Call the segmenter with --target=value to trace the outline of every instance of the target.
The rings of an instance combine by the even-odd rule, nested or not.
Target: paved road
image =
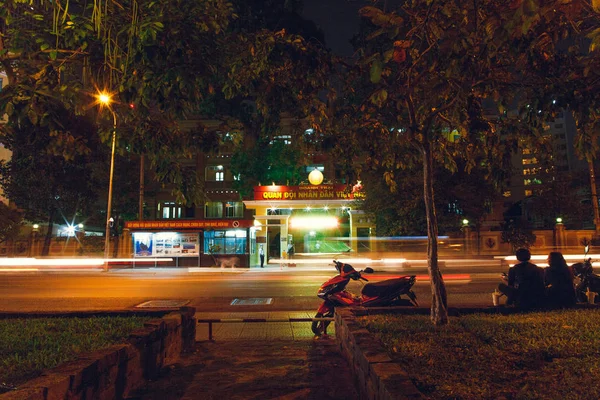
[[[265,311],[288,310],[315,310],[320,302],[316,295],[318,287],[335,273],[329,268],[318,268],[311,267],[302,269],[226,270],[216,272],[211,269],[193,272],[168,269],[124,270],[104,272],[62,272],[6,274],[0,275],[0,312],[36,311],[100,310],[130,308],[152,299],[177,299],[186,301],[200,311]],[[450,305],[469,305],[489,302],[491,292],[497,283],[498,272],[483,272],[449,271],[446,276]],[[384,271],[369,276],[372,282],[414,272],[419,277],[414,288],[422,305],[427,306],[430,301],[430,287],[425,271]],[[234,299],[271,298],[271,302],[266,305],[232,305]],[[351,282],[347,288],[358,293],[362,285],[357,282]]]

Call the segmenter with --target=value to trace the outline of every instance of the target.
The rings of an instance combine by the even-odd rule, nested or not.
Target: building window
[[[217,166],[210,166],[206,167],[206,181],[224,181],[224,172],[225,174],[224,168],[221,164]]]
[[[205,205],[205,217],[208,218],[222,218],[223,216],[223,204],[220,202],[207,202]]]
[[[272,144],[276,142],[277,141],[281,142],[286,145],[288,145],[292,144],[292,137],[289,135],[281,135],[273,137],[273,140],[270,141],[270,144]]]
[[[533,191],[531,190],[525,190],[525,195],[526,197],[531,196],[533,195]]]
[[[159,215],[161,215],[163,219],[170,219],[181,218],[182,212],[182,206],[177,205],[173,202],[165,202],[163,203],[159,203]]]
[[[243,202],[226,202],[225,205],[225,217],[228,218],[238,218],[243,217]]]
[[[310,173],[311,172],[315,169],[319,170],[320,172],[324,172],[324,165],[322,164],[314,164],[310,165],[307,165],[305,169],[306,173]]]
[[[503,195],[503,197],[507,198],[511,196],[511,191],[509,190],[505,191],[504,191],[502,195]]]
[[[542,184],[542,181],[540,179],[534,178],[532,179],[526,179],[524,180],[524,184],[525,186],[534,185],[538,185]]]
[[[239,230],[224,230],[204,231],[204,250],[205,254],[246,254],[247,233],[246,230],[237,229]]]
[[[536,164],[538,163],[537,158],[533,157],[534,158],[529,158],[523,159],[523,165]]]
[[[531,168],[524,168],[523,171],[523,175],[534,175],[540,173],[541,168],[539,167],[535,167]]]

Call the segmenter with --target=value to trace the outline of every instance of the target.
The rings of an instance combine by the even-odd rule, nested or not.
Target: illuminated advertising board
[[[227,228],[248,228],[253,226],[253,220],[161,220],[157,221],[125,221],[125,228],[132,229],[146,229],[150,230],[163,229],[197,229],[218,228],[222,229]]]
[[[152,233],[150,232],[133,232],[134,252],[134,257],[198,257],[200,253],[199,240],[199,233],[161,232]]]
[[[319,185],[283,186],[278,185],[264,186],[254,186],[254,200],[277,201],[282,200],[357,200],[365,198],[360,182],[350,189],[345,185],[335,185],[331,184]]]

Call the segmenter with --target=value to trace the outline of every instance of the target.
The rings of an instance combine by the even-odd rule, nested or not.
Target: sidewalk
[[[198,342],[194,353],[184,355],[178,364],[169,369],[161,379],[150,383],[129,397],[130,400],[206,400],[271,399],[302,400],[306,399],[323,400],[353,400],[359,398],[351,372],[346,362],[339,353],[334,339],[322,339],[318,340],[284,341],[279,340],[265,341],[246,341]]]
[[[351,400],[359,398],[350,368],[336,346],[333,323],[328,330],[331,336],[315,339],[310,329],[310,322],[281,322],[251,323],[216,323],[213,328],[214,341],[208,341],[208,324],[198,324],[195,352],[184,355],[178,364],[169,368],[161,379],[150,383],[128,398],[139,400],[184,400],[277,399]],[[255,318],[275,319],[312,317],[309,312],[295,311],[291,312],[218,313],[196,313],[197,319],[222,319]]]

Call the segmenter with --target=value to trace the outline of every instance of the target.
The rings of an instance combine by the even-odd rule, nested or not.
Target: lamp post
[[[114,165],[114,160],[116,140],[117,119],[114,110],[109,106],[112,101],[111,95],[101,91],[97,96],[99,103],[103,106],[105,106],[109,109],[113,116],[112,144],[111,147],[111,156],[109,180],[109,185],[105,231],[105,241],[104,258],[105,260],[104,269],[108,271],[108,262],[106,261],[109,257],[110,235],[110,222],[111,218],[112,196]]]
[[[33,256],[37,253],[35,251],[36,237],[38,232],[39,226],[38,224],[33,224],[32,227],[30,238],[29,257]]]
[[[471,250],[470,241],[470,227],[469,222],[471,222],[467,219],[463,219],[462,221],[465,239],[465,245],[464,249],[466,254],[470,254]]]

